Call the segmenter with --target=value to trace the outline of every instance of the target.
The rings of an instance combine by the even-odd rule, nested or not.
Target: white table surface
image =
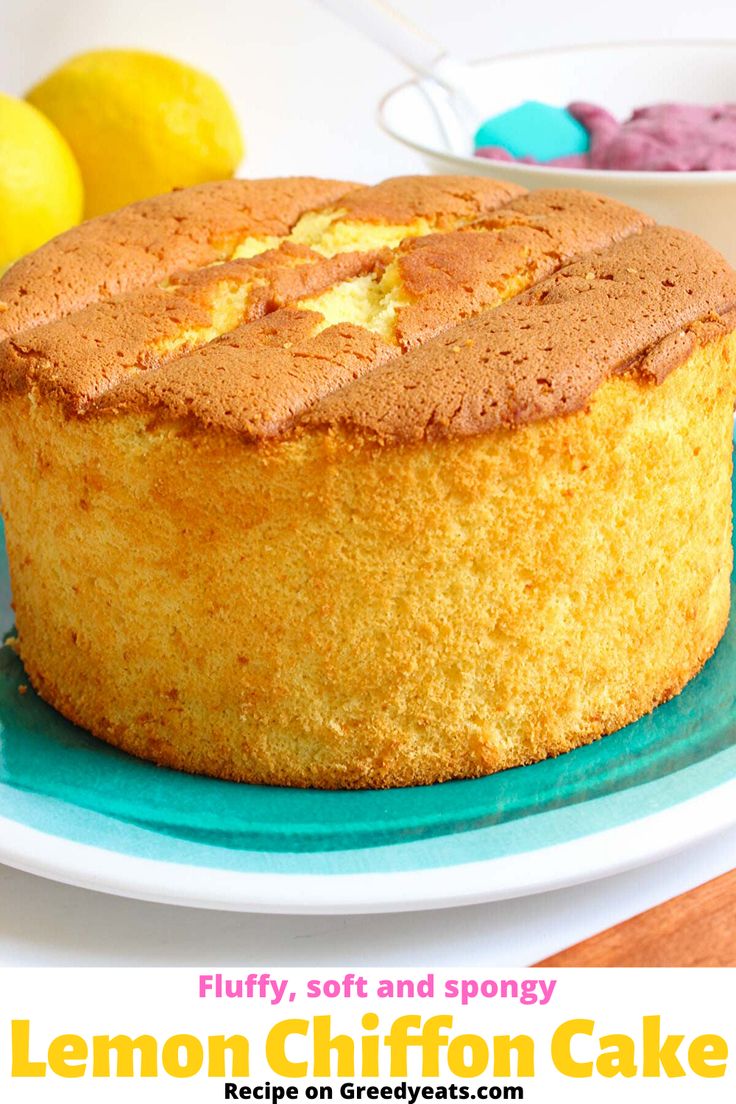
[[[736,866],[736,830],[659,863],[589,885],[510,902],[437,912],[359,918],[296,918],[248,916],[150,905],[74,889],[0,867],[0,965],[369,964],[527,964]],[[124,6],[113,0],[0,0],[0,72],[4,91],[19,94],[67,55],[99,45],[135,45],[178,55],[216,74],[229,89],[243,123],[249,153],[242,171],[253,176],[309,172],[372,181],[388,175],[422,170],[417,161],[382,135],[374,122],[375,103],[386,89],[406,77],[401,66],[308,0],[128,0]],[[523,20],[516,5],[470,0],[397,0],[397,7],[424,24],[456,51],[471,57],[573,42],[670,37],[736,37],[736,8],[730,0],[705,0],[695,7],[664,0],[618,0],[614,25],[610,7],[581,0],[525,0]]]

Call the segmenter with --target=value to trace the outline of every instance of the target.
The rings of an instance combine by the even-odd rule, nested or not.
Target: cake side
[[[634,720],[680,690],[713,651],[728,620],[730,552],[730,447],[736,340],[727,335],[701,345],[660,384],[631,377],[601,385],[585,411],[478,437],[376,448],[335,431],[248,446],[217,435],[185,435],[131,413],[115,419],[72,420],[19,396],[0,406],[0,465],[21,656],[35,688],[66,716],[127,751],[179,769],[246,781],[332,788],[418,784],[483,774],[569,750]]]

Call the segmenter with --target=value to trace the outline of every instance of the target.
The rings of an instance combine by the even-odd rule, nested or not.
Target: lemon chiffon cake
[[[324,788],[406,785],[477,776],[567,751],[633,721],[680,690],[716,648],[729,613],[731,428],[736,382],[736,276],[718,254],[698,239],[603,197],[572,191],[533,192],[476,177],[409,177],[369,187],[309,179],[234,181],[201,186],[141,203],[76,228],[15,265],[0,283],[0,481],[17,622],[16,645],[34,688],[64,715],[115,746],[163,765],[235,780]]]

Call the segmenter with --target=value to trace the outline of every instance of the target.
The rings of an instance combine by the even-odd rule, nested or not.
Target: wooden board
[[[720,877],[632,918],[546,959],[535,965],[561,967],[731,967],[736,966],[736,869]]]

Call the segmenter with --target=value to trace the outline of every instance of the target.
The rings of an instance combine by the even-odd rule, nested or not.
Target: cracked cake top
[[[479,177],[397,177],[372,187],[304,178],[217,182],[158,197],[84,224],[20,261],[0,280],[0,394],[25,393],[60,405],[70,417],[112,416],[126,410],[212,430],[225,429],[252,441],[333,427],[389,442],[477,434],[580,409],[605,379],[628,372],[659,383],[701,341],[735,326],[736,276],[720,255],[691,234],[654,225],[646,215],[599,195],[576,191],[533,191]]]

